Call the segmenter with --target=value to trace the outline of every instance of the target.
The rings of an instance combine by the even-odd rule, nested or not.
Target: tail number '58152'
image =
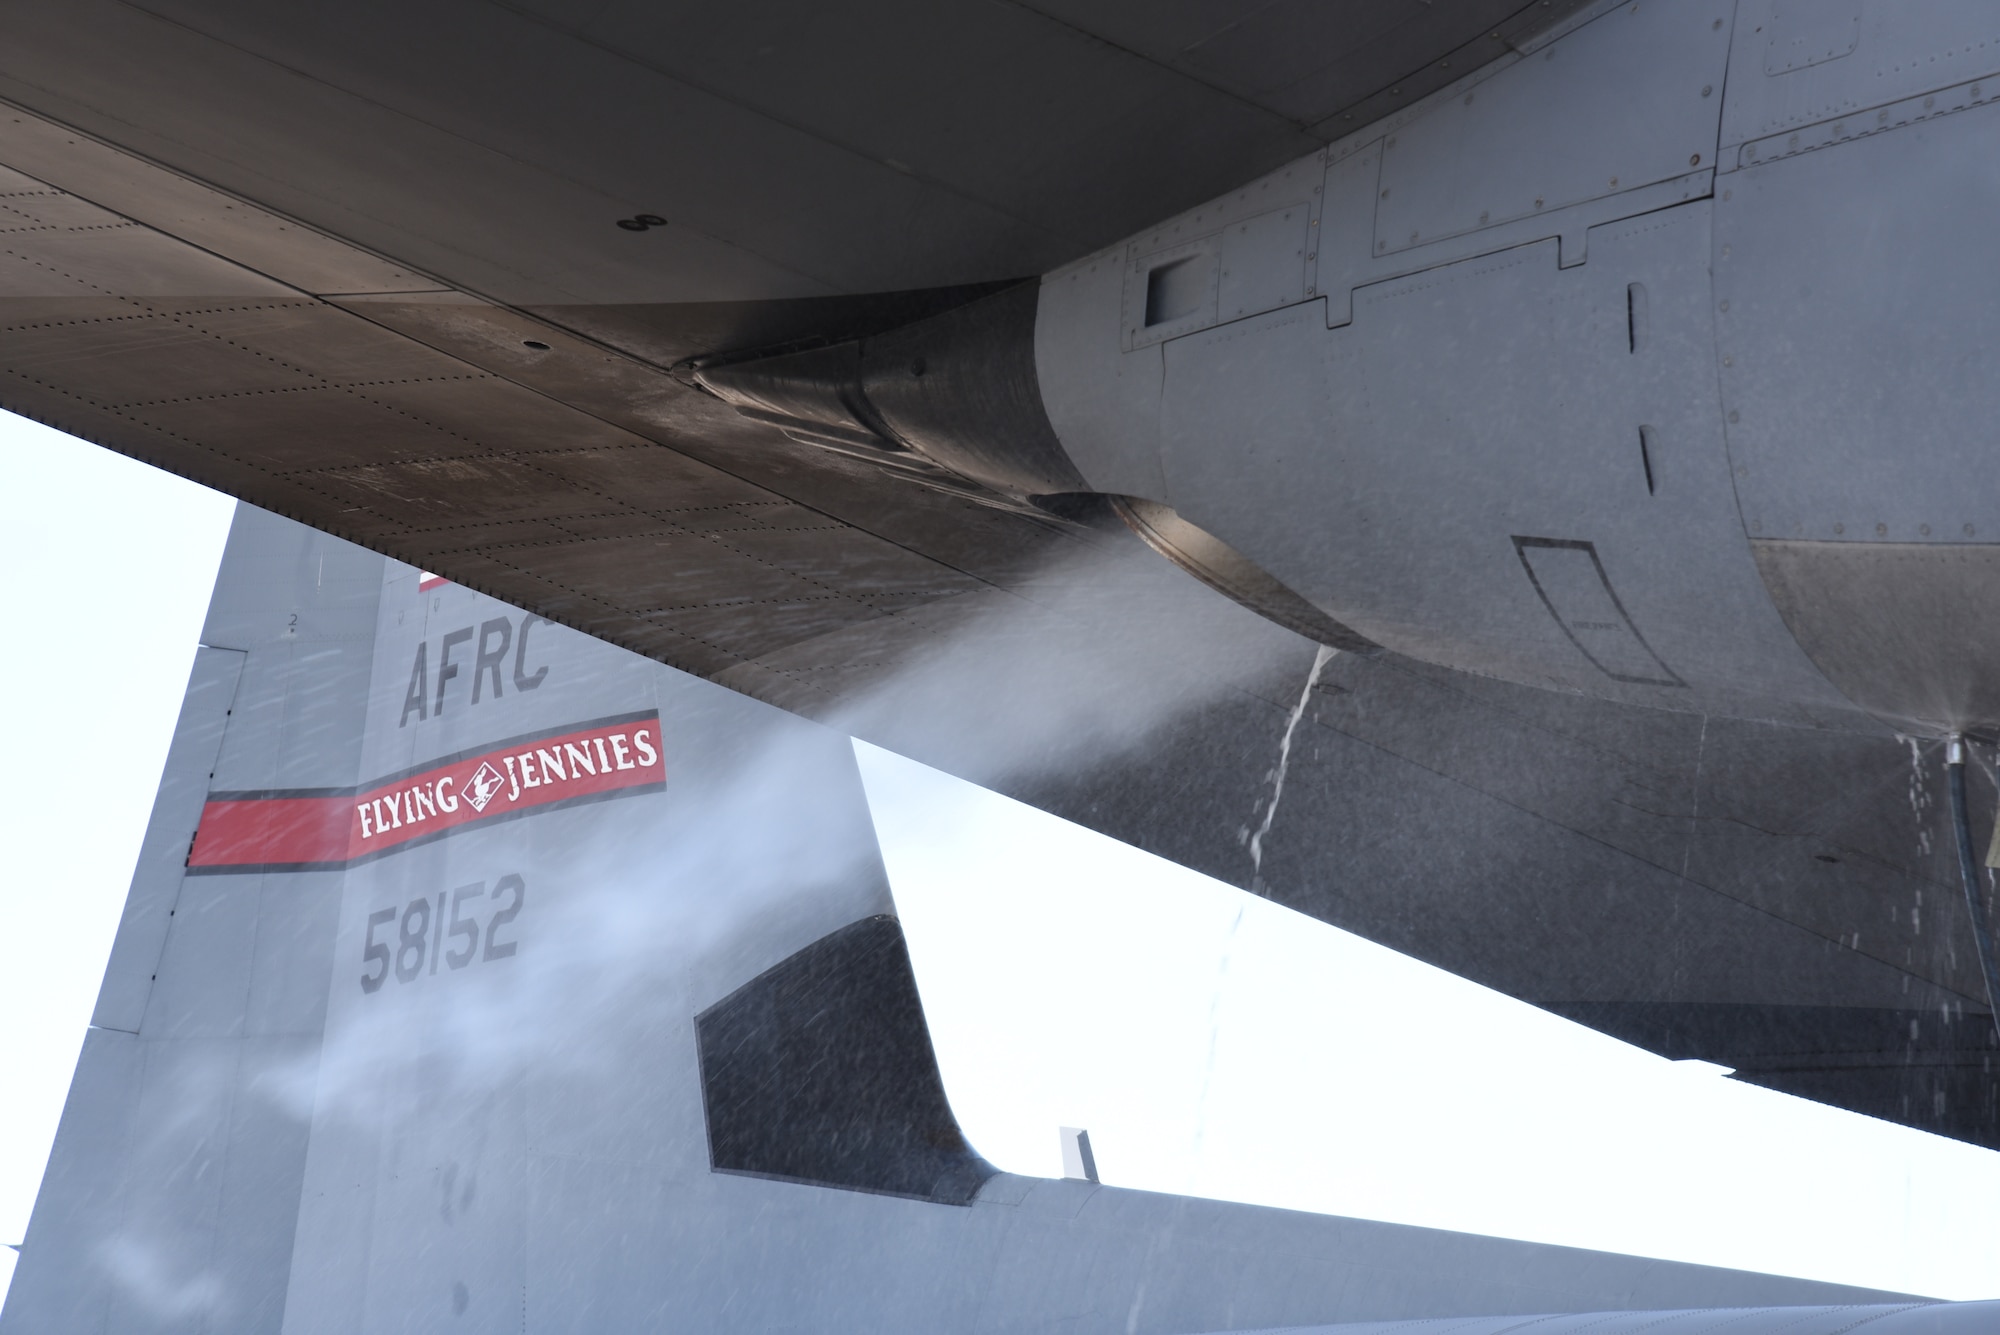
[[[399,910],[391,906],[368,916],[362,956],[365,968],[360,978],[363,993],[378,992],[392,973],[399,983],[409,983],[424,974],[436,974],[440,960],[454,972],[477,962],[490,962],[515,956],[518,942],[501,939],[501,932],[520,914],[525,892],[523,877],[510,873],[493,882],[490,892],[483,881],[412,901]],[[494,909],[482,924],[478,913],[490,904]]]

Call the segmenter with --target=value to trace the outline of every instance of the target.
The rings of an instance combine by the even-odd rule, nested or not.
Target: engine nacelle
[[[1339,648],[1376,646],[1456,669],[1641,704],[1816,724],[1866,711],[1919,731],[2000,725],[2000,632],[1983,613],[2000,599],[2000,489],[1987,481],[1987,433],[2000,417],[2000,383],[1982,364],[2000,341],[2000,265],[1990,239],[2000,208],[2000,48],[1977,0],[1831,0],[1811,6],[1719,2],[1601,7],[1419,104],[1220,198],[1043,278],[1031,319],[1023,289],[864,342],[703,370],[705,385],[806,440],[906,459],[1014,504],[1053,490],[1106,493],[1152,545],[1239,600]]]
[[[1230,545],[1342,624],[1395,651],[1456,668],[1646,703],[1810,720],[1851,703],[1901,723],[1942,729],[2000,722],[2000,633],[1984,613],[2000,596],[2000,489],[1986,480],[2000,384],[1981,364],[2000,340],[2000,268],[1990,236],[2000,213],[2000,83],[1989,10],[1972,3],[1782,5],[1746,0],[1738,5],[1631,5],[1603,13],[1311,158],[1046,278],[1036,336],[1042,391],[1058,435],[1092,488],[1153,499]]]

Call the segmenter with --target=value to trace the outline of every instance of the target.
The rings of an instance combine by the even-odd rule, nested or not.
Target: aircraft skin
[[[1435,1315],[1768,1304],[1851,1305],[1895,1296],[1792,1279],[1001,1174],[966,1145],[947,1106],[847,739],[839,735],[246,505],[239,508],[134,884],[0,1332],[522,1330],[1185,1331]]]
[[[1937,733],[1990,727],[1992,491],[1978,484],[1990,388],[1990,84],[2000,65],[1987,7],[1960,0],[1541,5],[1258,7],[1194,21],[1151,5],[728,6],[238,5],[225,0],[0,5],[0,204],[6,211],[0,403],[682,671],[939,765],[1645,1047],[1731,1066],[1740,1078],[1992,1147],[2000,1142],[1994,1039],[1936,791]],[[516,684],[479,632],[452,647],[452,689]],[[295,782],[352,787],[452,752],[435,751]],[[356,867],[357,879],[480,838],[481,831]],[[514,649],[556,629],[508,614]],[[410,704],[413,664],[375,685]]]
[[[1656,707],[1770,719],[1863,709],[1915,732],[1962,731],[2000,723],[1995,652],[1979,610],[1996,580],[2000,509],[1976,483],[1995,391],[1971,366],[1995,337],[1984,226],[1996,186],[1966,164],[1989,160],[2000,84],[1972,68],[1941,86],[1931,52],[1976,60],[1991,14],[1979,5],[1874,6],[1813,6],[1618,6],[1507,65],[1043,277],[1032,313],[968,334],[963,311],[858,344],[857,371],[843,380],[837,347],[701,368],[703,384],[770,422],[880,437],[1017,497],[1085,491],[1166,505],[1335,622],[1317,638],[1506,680]],[[1031,339],[1037,401],[1007,397],[1019,339]]]

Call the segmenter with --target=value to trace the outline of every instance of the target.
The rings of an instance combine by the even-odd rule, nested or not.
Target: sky
[[[952,1105],[975,1148],[1007,1171],[1060,1176],[1059,1126],[1086,1127],[1105,1183],[1758,1270],[1958,1299],[2000,1297],[2000,1155],[1736,1082],[1706,1063],[1669,1062],[1178,866],[877,748],[855,746]],[[0,561],[12,595],[0,647],[0,691],[13,763],[0,765],[0,836],[14,854],[0,901],[0,1243],[21,1242],[106,959],[178,708],[233,503],[211,491],[0,413]],[[0,1249],[0,1292],[11,1274],[14,1252]]]

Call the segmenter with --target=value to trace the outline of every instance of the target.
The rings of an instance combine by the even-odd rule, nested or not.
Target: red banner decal
[[[229,795],[208,800],[187,862],[191,871],[266,868],[332,868],[471,825],[520,812],[664,785],[665,771],[657,713],[522,741],[447,762],[349,794]]]

